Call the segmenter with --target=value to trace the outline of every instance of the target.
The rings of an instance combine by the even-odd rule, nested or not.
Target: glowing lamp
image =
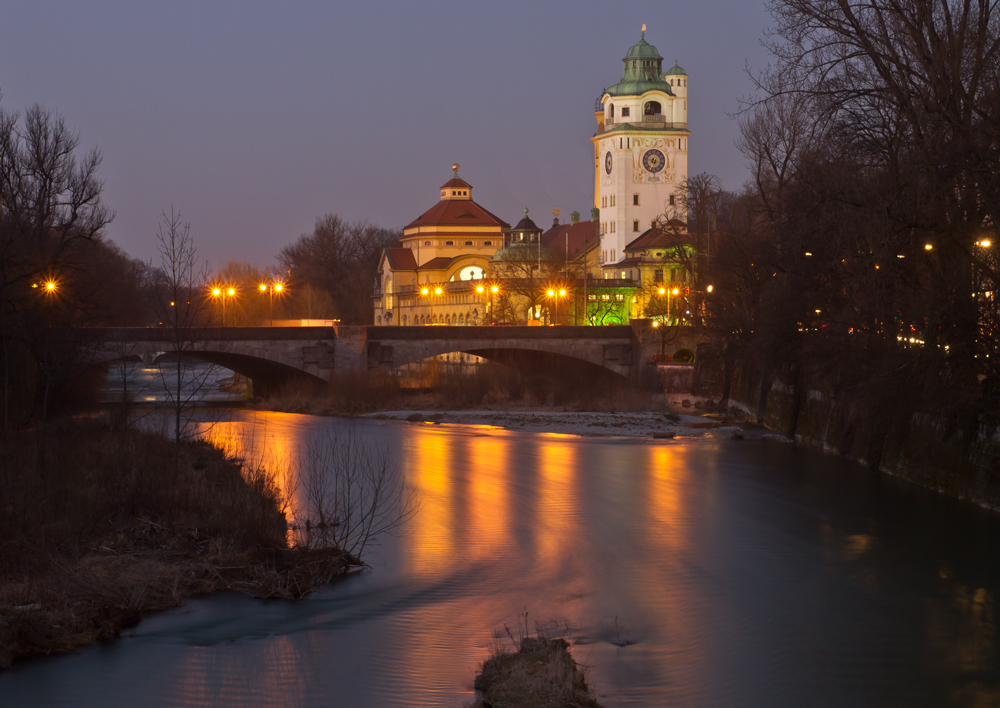
[[[233,288],[229,288],[227,292],[228,295],[232,296],[235,294],[235,290]]]
[[[218,288],[214,288],[212,291],[213,296],[218,296],[221,294],[221,290]]]
[[[263,284],[260,284],[259,286],[259,290],[262,292],[266,292],[268,288],[267,289],[267,285]]]
[[[713,292],[713,285],[708,285],[707,288],[707,292],[709,292],[709,293]]]
[[[52,281],[48,281],[45,285],[46,289],[50,292],[54,291],[56,288],[56,284]]]
[[[434,293],[439,295],[442,293],[442,289],[440,288],[436,288]]]
[[[493,293],[497,293],[499,289],[498,286],[492,286],[491,290],[492,290]]]
[[[278,283],[279,284],[275,284],[274,289],[277,292],[281,292],[283,288],[282,284]]]
[[[548,296],[551,297],[555,295],[555,294],[554,290],[548,290]]]
[[[663,288],[659,288],[658,292],[662,295],[665,294],[666,290]]]
[[[421,290],[421,294],[426,295],[430,292],[429,291],[428,288],[422,288]]]
[[[480,286],[477,286],[476,290],[478,293],[482,293],[484,292],[484,288],[482,285],[478,285]]]

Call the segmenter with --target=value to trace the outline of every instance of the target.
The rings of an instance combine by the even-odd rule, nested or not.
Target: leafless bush
[[[367,441],[353,424],[343,423],[334,426],[324,434],[311,440],[299,460],[297,474],[305,494],[304,501],[305,508],[296,510],[297,525],[295,541],[301,548],[337,548],[355,557],[361,557],[366,547],[375,542],[381,535],[395,531],[413,512],[403,480],[388,446]]]

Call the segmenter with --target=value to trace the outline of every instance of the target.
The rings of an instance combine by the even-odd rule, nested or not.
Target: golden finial
[[[554,208],[552,211],[553,216],[558,217],[560,214],[561,213],[559,209],[558,208]]]
[[[643,23],[641,29],[641,35],[644,39],[644,34],[646,30],[646,25],[647,24]]]
[[[458,163],[454,163],[451,167],[451,168],[454,172],[454,176],[457,177],[458,175],[458,170],[460,169],[460,165]]]

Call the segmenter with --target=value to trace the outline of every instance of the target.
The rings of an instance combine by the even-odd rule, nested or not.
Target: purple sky
[[[588,214],[592,199],[591,136],[595,129],[592,106],[603,88],[621,79],[622,57],[647,22],[647,37],[671,66],[676,58],[690,75],[690,173],[712,171],[732,190],[746,178],[742,157],[733,146],[737,126],[727,115],[750,89],[743,66],[762,67],[767,59],[759,42],[768,19],[761,0],[641,1],[615,4],[581,1],[464,3],[454,2],[61,2],[0,0],[0,89],[4,108],[19,111],[36,101],[63,114],[85,147],[100,146],[106,202],[118,213],[107,234],[134,256],[151,259],[159,212],[175,205],[191,223],[201,254],[216,268],[232,257],[268,266],[276,253],[327,212],[401,228],[432,205],[455,160],[479,203],[513,224],[526,205],[541,226],[550,223],[552,207]]]

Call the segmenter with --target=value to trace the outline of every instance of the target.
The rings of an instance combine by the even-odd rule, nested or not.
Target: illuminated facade
[[[674,218],[683,208],[680,197],[688,174],[687,73],[677,64],[664,72],[658,50],[645,41],[644,36],[625,54],[623,80],[602,92],[595,113],[599,129],[592,139],[595,163],[594,202],[590,221],[582,221],[574,211],[568,224],[554,223],[544,234],[526,215],[515,229],[472,200],[472,186],[459,177],[457,164],[453,178],[441,186],[437,204],[405,227],[401,247],[384,249],[374,299],[375,325],[596,324],[628,323],[629,319],[649,316],[650,295],[660,282],[674,283],[683,290],[693,282],[693,260],[684,222]],[[554,288],[567,294],[558,304],[548,293]]]

